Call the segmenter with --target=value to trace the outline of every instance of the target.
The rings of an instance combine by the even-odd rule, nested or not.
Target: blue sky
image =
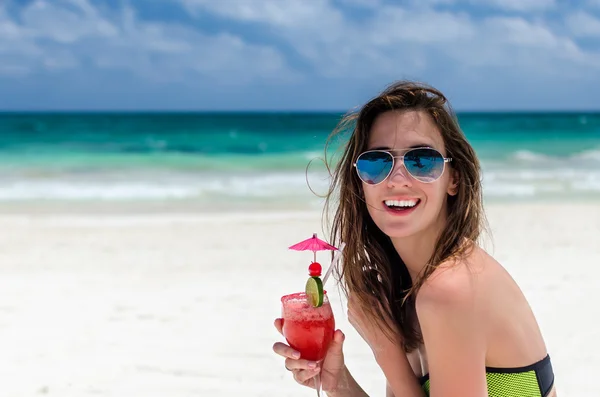
[[[427,82],[443,90],[457,110],[600,109],[600,0],[559,1],[555,0],[175,0],[0,0],[0,109],[32,109],[295,110],[344,110],[361,104],[395,79],[409,78]]]

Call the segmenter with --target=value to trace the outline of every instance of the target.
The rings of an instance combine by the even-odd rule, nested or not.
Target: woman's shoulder
[[[493,367],[520,367],[535,361],[546,354],[546,347],[534,314],[525,296],[515,281],[499,262],[481,248],[475,248],[464,258],[440,264],[422,285],[416,296],[416,307],[417,317],[423,333],[429,335],[430,340],[444,340],[449,332],[458,335],[467,335],[469,340],[480,341],[477,345],[485,349],[486,365]]]
[[[480,298],[484,289],[482,284],[483,278],[488,278],[487,269],[489,258],[476,247],[466,255],[438,265],[432,274],[426,279],[417,292],[415,305],[417,317],[424,342],[428,349],[447,352],[453,355],[459,351],[470,352],[471,357],[482,357],[485,353],[486,345],[485,314],[489,306]],[[448,347],[445,343],[450,343],[453,347]]]
[[[448,260],[438,265],[421,286],[418,291],[416,297],[417,310],[426,308],[432,305],[454,306],[459,309],[462,307],[466,309],[475,308],[475,303],[479,306],[485,302],[484,296],[490,284],[498,281],[496,275],[504,269],[499,263],[479,246],[475,246],[464,256]]]

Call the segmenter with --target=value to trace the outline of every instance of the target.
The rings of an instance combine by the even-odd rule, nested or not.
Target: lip
[[[393,198],[389,198],[382,201],[382,204],[386,212],[392,215],[397,216],[406,216],[410,214],[415,211],[417,207],[419,207],[421,203],[421,199],[415,199],[418,200],[418,201],[416,205],[409,209],[398,211],[389,208],[385,203],[385,201],[390,200],[414,200],[415,198],[404,197],[402,198],[395,197]]]
[[[388,200],[395,200],[399,201],[408,200],[420,200],[420,198],[412,196],[390,196],[392,197],[387,197],[382,200],[384,202]]]

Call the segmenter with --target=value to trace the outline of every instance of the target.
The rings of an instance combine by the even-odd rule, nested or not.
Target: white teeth
[[[413,207],[417,204],[418,200],[386,200],[385,203],[388,207]]]

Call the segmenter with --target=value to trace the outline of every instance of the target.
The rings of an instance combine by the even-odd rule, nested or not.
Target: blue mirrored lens
[[[432,149],[414,149],[406,153],[404,157],[404,164],[407,170],[414,178],[423,182],[432,182],[438,179],[442,174],[444,167],[444,158],[440,153]]]
[[[360,155],[356,162],[356,166],[360,179],[366,183],[371,184],[377,184],[382,182],[389,174],[393,166],[393,158],[389,153],[383,152],[367,152]]]

